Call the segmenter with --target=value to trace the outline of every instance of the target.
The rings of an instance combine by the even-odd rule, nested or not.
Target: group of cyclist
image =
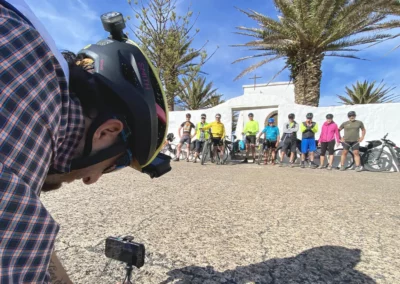
[[[206,114],[201,114],[201,120],[196,126],[190,121],[191,117],[191,113],[186,113],[186,121],[181,124],[178,130],[180,141],[177,147],[177,153],[176,157],[173,161],[179,161],[180,153],[181,153],[183,144],[191,145],[191,141],[196,135],[195,154],[193,162],[196,163],[200,153],[205,141],[209,139],[211,134],[212,142],[214,146],[213,151],[214,157],[216,156],[216,152],[218,149],[224,154],[224,145],[223,140],[225,137],[226,133],[224,124],[221,121],[221,114],[217,113],[215,116],[215,121],[210,123],[206,123]],[[186,149],[187,153],[186,157],[186,161],[189,162],[189,155],[190,149],[189,145]],[[194,134],[192,134],[192,130],[194,130]]]
[[[321,169],[323,168],[332,169],[334,151],[336,146],[343,145],[340,168],[341,172],[345,170],[345,161],[348,152],[351,148],[354,155],[357,172],[362,171],[359,153],[360,142],[364,139],[366,132],[363,122],[356,120],[356,114],[353,110],[348,113],[348,120],[344,122],[339,126],[333,121],[333,114],[326,114],[326,120],[322,125],[318,142],[315,137],[319,130],[319,126],[317,122],[313,121],[313,113],[307,113],[305,121],[298,123],[295,120],[295,114],[292,113],[288,115],[288,121],[284,123],[281,136],[279,129],[275,124],[275,118],[268,118],[268,124],[260,133],[259,124],[255,119],[253,113],[248,114],[249,119],[244,128],[242,133],[245,137],[246,150],[245,159],[240,163],[248,163],[250,158],[250,152],[253,159],[253,164],[256,160],[256,147],[263,136],[262,145],[264,152],[264,165],[268,164],[267,150],[271,150],[271,165],[275,165],[276,157],[276,151],[279,145],[282,144],[280,160],[281,160],[280,167],[285,166],[284,160],[284,156],[290,152],[289,159],[289,166],[293,167],[297,151],[299,138],[301,138],[300,148],[301,156],[301,168],[306,168],[306,156],[309,161],[309,167]],[[218,149],[224,152],[224,143],[222,143],[225,136],[225,129],[224,125],[221,121],[221,114],[216,114],[214,123],[206,123],[206,114],[201,114],[201,121],[195,125],[191,122],[191,116],[188,112],[186,115],[186,121],[181,124],[178,131],[180,140],[177,149],[177,155],[174,161],[179,161],[180,154],[184,143],[191,144],[191,140],[196,136],[195,147],[195,154],[193,162],[196,163],[203,145],[205,141],[211,137],[214,147],[214,157]],[[318,146],[321,150],[320,161],[319,167],[314,161],[314,154]],[[189,162],[189,155],[190,147],[187,147],[186,161]],[[325,166],[325,157],[327,151],[330,157]],[[342,138],[340,132],[344,129],[344,134]],[[300,130],[301,135],[298,139],[298,130]]]

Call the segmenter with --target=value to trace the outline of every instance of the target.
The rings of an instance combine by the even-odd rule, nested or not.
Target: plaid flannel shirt
[[[84,119],[79,100],[69,95],[67,81],[61,66],[39,33],[28,23],[14,12],[0,5],[0,138],[0,283],[46,283],[50,281],[47,271],[59,226],[41,202],[39,198],[39,192],[50,166],[62,172],[68,172],[73,153],[84,133]]]

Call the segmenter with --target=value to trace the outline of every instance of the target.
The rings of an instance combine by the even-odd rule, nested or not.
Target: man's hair
[[[94,61],[90,58],[84,57],[84,55],[77,55],[69,50],[65,50],[61,52],[68,64],[70,74],[69,83],[69,90],[71,95],[75,95],[80,101],[84,115],[88,117],[93,118],[93,113],[95,113],[106,109],[107,105],[105,99],[98,90],[96,84],[92,75],[94,72]]]

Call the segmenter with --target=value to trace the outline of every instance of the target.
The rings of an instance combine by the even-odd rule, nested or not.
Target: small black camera
[[[123,262],[124,262],[129,266],[134,266],[138,268],[142,267],[144,265],[145,253],[145,247],[143,244],[137,243],[133,241],[133,237],[129,236],[123,237],[108,237],[106,240],[105,249],[105,253],[106,257]]]
[[[122,14],[118,12],[109,12],[100,16],[103,26],[104,30],[110,33],[112,38],[119,41],[123,40],[126,37],[123,31],[126,28],[125,21]]]

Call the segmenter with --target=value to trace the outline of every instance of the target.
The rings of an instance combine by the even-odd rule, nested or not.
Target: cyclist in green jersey
[[[253,163],[255,162],[255,152],[256,136],[259,131],[259,124],[258,122],[254,120],[254,116],[253,112],[248,114],[249,120],[246,124],[242,134],[246,134],[246,156],[242,163],[248,163],[248,158],[250,150],[252,151]]]

